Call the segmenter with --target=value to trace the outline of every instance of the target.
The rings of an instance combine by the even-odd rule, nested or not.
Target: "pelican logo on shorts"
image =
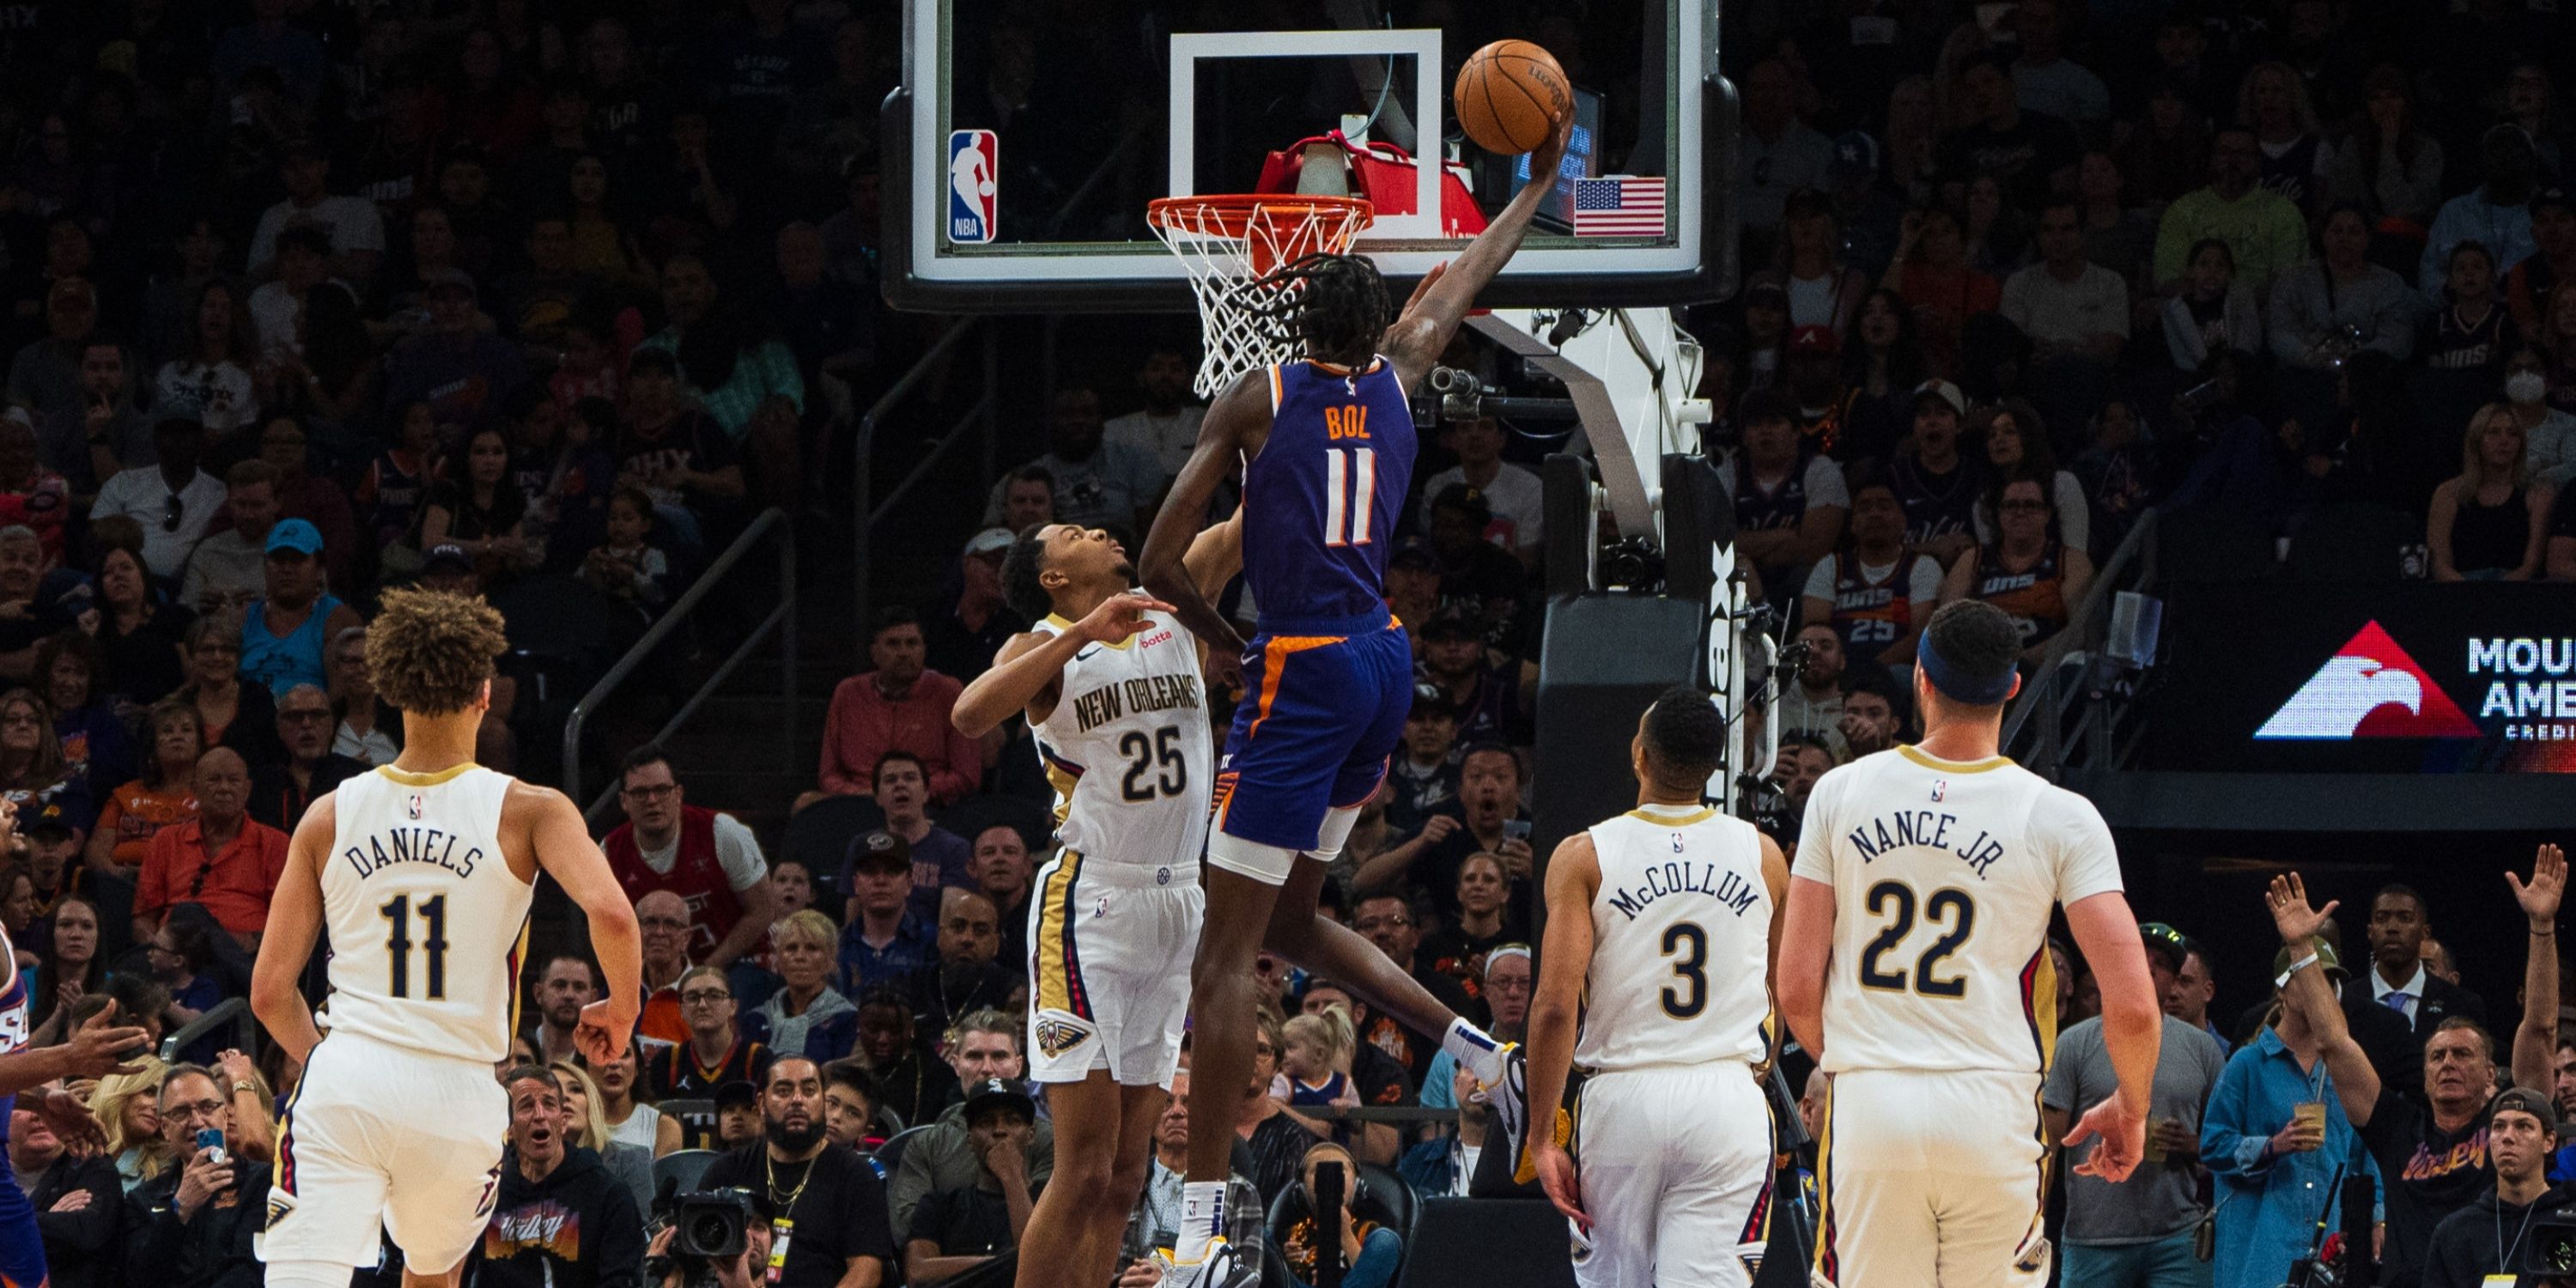
[[[295,1204],[294,1198],[272,1188],[267,1199],[263,1233],[274,1231],[285,1217],[294,1210]]]
[[[1041,1051],[1051,1058],[1060,1057],[1088,1040],[1092,1030],[1074,1019],[1051,1017],[1040,1018],[1034,1027],[1034,1036]]]
[[[415,792],[409,795],[407,804],[408,816],[415,821],[423,817],[425,805],[424,798],[421,793]]]

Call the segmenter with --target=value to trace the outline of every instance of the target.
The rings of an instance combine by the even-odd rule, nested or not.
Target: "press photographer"
[[[826,1136],[823,1082],[818,1063],[802,1056],[781,1056],[771,1064],[761,1091],[762,1140],[728,1153],[711,1165],[700,1183],[703,1192],[738,1188],[750,1194],[754,1213],[752,1242],[768,1241],[758,1260],[741,1264],[765,1268],[773,1258],[779,1263],[770,1288],[874,1288],[888,1281],[895,1254],[884,1187],[867,1161],[848,1147],[832,1143]]]

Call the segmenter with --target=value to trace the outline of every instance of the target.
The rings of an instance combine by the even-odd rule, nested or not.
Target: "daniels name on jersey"
[[[461,879],[472,878],[477,864],[486,858],[486,850],[472,840],[431,826],[396,827],[353,839],[342,848],[341,857],[363,879],[400,864],[424,862],[444,869]]]

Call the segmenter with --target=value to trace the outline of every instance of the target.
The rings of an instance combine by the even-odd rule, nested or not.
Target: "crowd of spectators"
[[[67,1044],[110,1005],[157,1040],[243,990],[289,831],[330,785],[399,754],[401,726],[358,660],[376,590],[407,580],[473,592],[581,584],[643,625],[761,505],[798,500],[834,409],[867,402],[891,319],[876,294],[877,107],[896,72],[890,17],[854,4],[364,6],[259,0],[207,10],[134,0],[43,10],[0,34],[0,61],[20,72],[0,134],[0,774],[26,844],[0,872],[0,920],[35,986],[34,1041]],[[2576,291],[2576,180],[2550,50],[2569,34],[2554,7],[2488,4],[2423,19],[2319,1],[1969,7],[1860,1],[1730,8],[1725,47],[1746,120],[1736,174],[1747,289],[1689,317],[1709,347],[1707,452],[1737,513],[1739,566],[1807,648],[1777,696],[1768,825],[1789,832],[1818,776],[1907,737],[1913,637],[1942,601],[1986,598],[2023,621],[2034,660],[2069,622],[2098,565],[2150,510],[2290,537],[2328,508],[2369,504],[2419,518],[2430,579],[2576,580]],[[800,810],[841,811],[846,845],[788,853],[733,815],[687,799],[688,766],[651,747],[624,756],[608,851],[639,912],[649,994],[635,1051],[590,1068],[569,1039],[599,980],[576,942],[533,958],[525,1046],[509,1070],[511,1153],[475,1272],[502,1283],[747,1285],[764,1274],[767,1225],[738,1265],[688,1267],[645,1233],[657,1158],[720,1149],[706,1176],[799,1223],[775,1284],[928,1282],[1010,1250],[1054,1161],[1044,1092],[1023,1081],[1028,910],[1040,897],[1052,786],[1022,722],[967,739],[949,709],[1018,630],[999,572],[1015,535],[1048,521],[1110,527],[1134,549],[1196,436],[1195,346],[1153,336],[1046,391],[1042,449],[937,537],[957,553],[920,596],[863,623],[868,669],[839,683]],[[2169,1015],[2145,1203],[2074,1177],[2060,1191],[2069,1282],[2210,1283],[2192,1234],[2207,1219],[2231,1283],[2275,1284],[2338,1164],[2378,1177],[2391,1257],[2430,1284],[2476,1282],[2476,1249],[2439,1231],[2446,1213],[2528,1210],[2536,1157],[2576,1106],[2576,1051],[2526,1017],[2502,1066],[2478,999],[2448,982],[2422,895],[2392,886],[2369,909],[2371,988],[2292,921],[2273,1006],[2221,1024],[2210,957],[2188,934],[2145,928]],[[1417,695],[1394,766],[1334,868],[1324,904],[1466,1017],[1517,1037],[1533,977],[1531,801],[1542,513],[1535,462],[1563,441],[1488,418],[1428,425],[1387,588],[1417,654]],[[181,1288],[246,1287],[281,1102],[298,1072],[205,1043],[20,1111],[8,1147],[67,1288],[122,1288],[138,1264]],[[1471,1077],[1344,989],[1265,956],[1257,1064],[1236,1125],[1244,1210],[1303,1275],[1315,1256],[1302,1185],[1323,1160],[1429,1197],[1510,1190]],[[1160,1119],[1131,1249],[1169,1239],[1189,1126],[1176,1107]],[[2052,1123],[2076,1118],[2111,1085],[2096,1030],[2071,1023],[2044,1098]],[[1341,1224],[1352,1285],[1391,1277],[1404,1238],[1360,1192]],[[503,677],[483,759],[504,768],[535,699]],[[2058,947],[2061,1017],[2088,1013],[2083,965]],[[1354,1104],[1420,1108],[1395,1124],[1339,1117]],[[2339,1007],[2303,991],[2304,968],[2342,981]],[[1220,606],[1250,630],[1261,610],[1236,586]]]

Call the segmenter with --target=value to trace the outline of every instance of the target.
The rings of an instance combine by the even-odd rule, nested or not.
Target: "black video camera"
[[[671,1222],[675,1230],[670,1252],[675,1259],[714,1262],[741,1256],[747,1247],[746,1230],[755,1218],[752,1192],[739,1187],[681,1195],[672,1204]]]
[[[2576,1205],[2536,1214],[2518,1244],[2514,1262],[2506,1269],[2518,1275],[2538,1277],[2551,1280],[2576,1276]]]

